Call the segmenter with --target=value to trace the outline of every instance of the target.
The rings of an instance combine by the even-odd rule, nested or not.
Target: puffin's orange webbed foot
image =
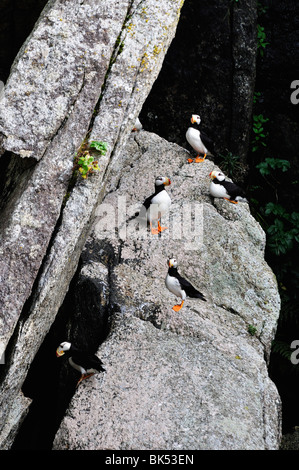
[[[159,232],[158,228],[153,228],[152,226],[152,222],[150,225],[151,233],[154,235],[159,233]]]
[[[79,380],[76,386],[77,388],[79,384],[84,380],[92,376],[93,374],[94,376],[94,373],[91,373],[87,374],[83,374]]]
[[[190,163],[194,162],[193,161],[193,159],[190,158],[186,160],[189,162]]]
[[[195,160],[196,163],[203,162],[205,160],[206,156],[206,153],[202,158],[198,155]]]
[[[181,310],[182,306],[183,308],[184,301],[181,301],[183,302],[179,305],[174,305],[172,308],[173,310],[177,312],[177,311]]]
[[[159,220],[158,223],[158,229],[157,229],[159,233],[169,228],[167,227],[161,227]]]
[[[231,200],[228,198],[226,198],[224,197],[225,200],[229,201],[229,202],[234,204],[238,204],[238,201]]]

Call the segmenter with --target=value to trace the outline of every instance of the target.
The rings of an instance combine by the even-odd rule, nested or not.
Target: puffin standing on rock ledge
[[[207,149],[212,149],[213,145],[212,140],[207,137],[202,131],[199,131],[198,126],[201,121],[200,115],[193,114],[191,118],[191,122],[192,126],[189,127],[186,133],[186,139],[193,149],[198,153],[196,158],[195,158],[194,162],[199,163],[204,161],[207,155],[212,155],[211,151]],[[189,158],[187,162],[192,163],[193,159]],[[204,155],[201,159],[200,155]]]
[[[169,210],[171,203],[171,199],[165,188],[165,187],[170,185],[172,183],[168,177],[157,177],[155,181],[155,192],[144,201],[142,210],[138,215],[143,214],[146,210],[146,215],[147,221],[150,225],[152,235],[153,234],[158,234],[167,229],[169,227],[161,227],[160,221],[162,216]],[[154,229],[152,225],[154,221],[158,221],[158,227]]]
[[[69,362],[72,367],[81,373],[81,377],[78,382],[77,387],[81,381],[93,375],[97,372],[104,372],[105,370],[102,366],[102,361],[95,355],[78,349],[69,342],[62,342],[56,350],[56,356],[59,357],[65,354],[69,355]]]
[[[238,204],[238,202],[248,202],[245,196],[245,191],[234,183],[226,180],[224,174],[218,171],[212,171],[209,175],[212,181],[211,181],[209,190],[211,195],[215,198],[223,198],[234,204]]]
[[[167,275],[165,281],[166,286],[169,291],[178,297],[181,297],[182,301],[180,305],[175,305],[172,307],[174,311],[179,311],[183,306],[184,302],[187,297],[194,298],[198,298],[206,302],[204,295],[200,292],[194,287],[193,287],[191,283],[185,279],[178,273],[177,268],[177,260],[173,258],[168,260],[168,267],[169,267]]]

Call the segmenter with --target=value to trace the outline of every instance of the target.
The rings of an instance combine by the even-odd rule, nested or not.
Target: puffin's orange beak
[[[193,124],[195,122],[192,116],[191,118],[191,123]]]
[[[63,355],[64,353],[64,351],[63,351],[58,348],[56,351],[56,356],[59,357]]]
[[[167,180],[163,183],[166,187],[167,186],[171,184],[171,181],[168,177]]]

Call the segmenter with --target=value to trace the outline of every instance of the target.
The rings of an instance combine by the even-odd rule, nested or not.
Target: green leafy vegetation
[[[86,151],[78,160],[79,171],[82,177],[82,178],[86,179],[88,175],[94,172],[99,170],[98,161],[95,160],[93,156],[90,155],[88,151]]]
[[[261,2],[257,1],[257,10],[258,16],[260,16],[266,13],[269,7],[268,6],[264,6]]]
[[[99,152],[100,152],[101,155],[105,155],[107,151],[107,144],[106,142],[98,141],[92,141],[90,144],[90,148],[93,149],[94,149]]]
[[[250,157],[252,162],[251,177],[252,184],[249,185],[248,192],[252,212],[260,223],[266,234],[266,259],[276,276],[281,300],[281,311],[277,330],[277,334],[272,346],[272,355],[274,363],[279,365],[280,370],[284,369],[286,374],[299,374],[299,368],[290,363],[291,352],[290,345],[299,330],[299,274],[296,261],[299,257],[299,214],[296,210],[296,202],[295,189],[298,183],[290,161],[284,156],[271,156],[268,144],[270,137],[267,131],[269,120],[264,114],[262,93],[256,93],[254,99],[254,111],[252,135],[252,152]]]
[[[233,178],[236,173],[242,169],[242,164],[239,156],[238,155],[234,155],[230,152],[227,151],[225,154],[219,154],[218,157],[218,162],[221,169],[221,170],[231,178]]]
[[[254,104],[256,104],[260,99],[262,95],[261,92],[256,92],[258,91],[254,92],[253,101]]]
[[[257,330],[257,328],[252,325],[249,325],[248,327],[248,331],[251,336],[254,336],[256,334]]]
[[[107,143],[100,141],[92,141],[89,145],[87,138],[86,138],[81,145],[78,151],[75,155],[74,164],[74,169],[79,172],[83,179],[86,179],[87,177],[95,172],[100,170],[97,159],[91,154],[91,151],[95,151],[102,156],[106,154],[107,150]]]
[[[264,124],[270,120],[261,114],[258,115],[253,115],[253,131],[252,148],[252,152],[255,152],[260,149],[261,146],[265,147],[267,146],[266,141],[267,136],[268,138],[268,133],[265,132],[264,128]]]
[[[264,27],[259,24],[257,26],[257,46],[258,52],[262,58],[264,55],[264,50],[268,44],[270,43],[266,41],[266,34],[264,28]]]
[[[286,172],[290,167],[290,162],[287,160],[267,157],[265,160],[255,166],[258,168],[260,172],[263,176],[270,175],[271,175],[272,171],[273,170],[280,169],[284,172]]]

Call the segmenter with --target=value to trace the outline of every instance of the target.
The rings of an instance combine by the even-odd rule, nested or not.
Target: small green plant
[[[257,45],[258,51],[261,57],[265,56],[264,55],[264,50],[267,45],[269,45],[269,42],[266,42],[266,34],[263,27],[262,26],[258,24],[257,27]]]
[[[253,115],[253,130],[254,136],[252,142],[252,152],[255,152],[260,149],[260,146],[266,147],[267,145],[265,141],[265,138],[266,140],[268,134],[264,132],[264,124],[269,121],[269,118],[266,118],[261,114],[257,115]]]
[[[261,92],[254,92],[253,101],[254,104],[258,103],[259,99],[260,100],[262,95]]]
[[[262,16],[261,15],[266,13],[269,7],[262,5],[262,3],[258,1],[257,2],[257,10],[258,16]]]
[[[299,243],[299,213],[295,212],[289,213],[279,204],[268,202],[265,207],[265,214],[271,221],[271,222],[266,231],[268,236],[268,245],[271,251],[277,255],[285,254],[291,250],[295,243]]]
[[[219,165],[223,171],[225,173],[231,178],[233,177],[235,173],[239,170],[241,170],[242,166],[240,161],[240,157],[237,155],[233,155],[232,152],[228,152],[225,154],[219,154]]]
[[[78,168],[82,178],[86,179],[88,175],[94,172],[99,170],[98,161],[96,161],[92,155],[90,155],[88,151],[85,151],[83,155],[78,159]]]
[[[260,163],[256,165],[256,167],[260,172],[262,176],[266,176],[271,174],[273,170],[277,170],[278,169],[282,171],[282,172],[286,172],[290,167],[290,162],[287,160],[268,157],[265,160]]]
[[[284,255],[290,252],[299,240],[299,213],[294,211],[290,213],[280,204],[277,201],[277,183],[276,178],[277,172],[285,172],[290,169],[291,166],[289,160],[272,158],[268,157],[263,161],[256,165],[256,167],[268,185],[272,187],[275,192],[276,200],[268,202],[260,210],[260,214],[262,218],[264,229],[267,235],[267,246],[272,253],[277,256]]]
[[[92,141],[90,144],[90,148],[93,149],[94,149],[99,152],[100,152],[101,155],[105,155],[107,151],[107,144],[106,142],[98,141]]]
[[[100,141],[92,141],[89,145],[86,137],[84,140],[75,156],[75,163],[74,168],[79,171],[79,172],[84,180],[90,175],[96,171],[99,171],[99,167],[98,162],[90,152],[93,150],[95,150],[101,154],[99,155],[105,155],[107,150],[107,143]]]
[[[257,328],[250,324],[248,327],[248,331],[251,336],[254,336],[256,333],[257,332]]]

